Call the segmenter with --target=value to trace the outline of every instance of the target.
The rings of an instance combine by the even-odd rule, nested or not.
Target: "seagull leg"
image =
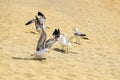
[[[68,46],[67,48],[67,53],[68,51]]]
[[[79,43],[79,37],[77,35],[77,41],[76,41],[78,45]]]
[[[78,44],[80,44],[80,37],[78,37]]]
[[[66,46],[64,46],[64,50],[66,51]]]
[[[65,53],[69,52],[68,51],[68,46],[66,46],[65,49]]]
[[[70,42],[73,41],[71,40],[77,36],[71,36],[69,39]]]
[[[64,44],[62,50],[65,50],[65,47]]]
[[[76,44],[78,40],[78,37],[76,37]]]
[[[65,45],[64,48],[65,53],[67,50]]]
[[[38,58],[38,56],[36,54],[34,58],[36,61]]]

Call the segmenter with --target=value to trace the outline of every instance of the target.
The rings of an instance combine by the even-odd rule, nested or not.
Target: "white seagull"
[[[62,50],[65,50],[63,51],[68,52],[68,45],[69,47],[71,45],[70,41],[66,39],[66,34],[61,34],[60,37],[59,42],[62,47]]]
[[[47,37],[46,33],[43,28],[43,25],[41,21],[39,21],[39,19],[36,15],[36,19],[37,27],[38,25],[41,29],[41,34],[37,44],[36,52],[33,54],[32,55],[36,57],[34,58],[42,58],[42,54],[43,55],[47,52],[49,48],[51,48],[54,43],[58,41],[58,39],[60,36],[60,30],[59,29],[55,29],[53,33],[53,37],[49,39],[46,41]],[[45,57],[45,59],[46,59],[46,58]]]
[[[87,39],[89,38],[85,37],[87,35],[79,32],[78,33],[78,28],[74,28],[73,31],[74,29],[74,36],[76,39],[76,41],[79,45],[80,39],[81,36],[83,39]]]
[[[43,28],[47,28],[49,29],[51,28],[45,25],[46,19],[46,17],[40,12],[38,12],[37,16],[40,22],[43,24]],[[40,28],[41,27],[37,26],[37,21],[34,17],[33,19],[29,21],[24,25],[28,25],[34,23],[35,23],[35,28],[34,29],[38,32],[40,32]]]

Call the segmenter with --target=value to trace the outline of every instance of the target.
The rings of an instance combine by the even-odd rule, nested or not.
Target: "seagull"
[[[42,54],[43,56],[47,51],[48,53],[48,49],[52,47],[54,43],[56,43],[57,42],[59,37],[60,37],[60,30],[59,29],[55,29],[52,35],[53,35],[53,37],[47,40],[46,41],[47,37],[46,32],[44,31],[42,22],[38,20],[40,19],[36,16],[36,20],[37,26],[39,26],[41,29],[41,34],[37,44],[36,52],[33,54],[31,55],[34,56],[36,57],[34,58],[42,58]],[[45,59],[46,59],[46,58],[45,57]]]
[[[39,20],[43,25],[43,28],[47,28],[49,29],[51,28],[45,25],[46,19],[46,17],[40,12],[39,11],[37,15]],[[37,26],[37,20],[34,18],[32,19],[25,24],[25,25],[29,25],[33,23],[35,23],[35,28],[32,29],[34,29],[38,32],[40,32],[40,28],[41,27]]]
[[[87,35],[79,32],[78,33],[78,28],[74,28],[73,31],[74,29],[74,33],[73,37],[76,38],[76,41],[79,45],[80,39],[81,36],[83,39],[87,39],[88,40],[87,36],[86,38],[85,36]]]
[[[63,50],[66,52],[68,52],[68,46],[72,45],[71,44],[70,41],[66,39],[66,33],[65,35],[64,33],[60,35],[59,43],[62,47],[62,51]]]

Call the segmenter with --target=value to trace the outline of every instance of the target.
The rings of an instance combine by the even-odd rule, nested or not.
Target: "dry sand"
[[[120,4],[120,0],[0,0],[0,80],[120,80]],[[62,52],[53,50],[55,48],[61,48],[60,44],[55,44],[52,48],[50,53],[47,54],[47,60],[44,64],[39,61],[35,60],[31,60],[30,54],[34,52],[36,47],[37,42],[40,34],[32,34],[31,31],[35,32],[32,28],[34,24],[27,26],[24,25],[26,22],[34,17],[38,11],[41,11],[47,18],[46,24],[52,28],[50,29],[45,29],[48,35],[48,39],[51,35],[52,31],[56,28],[60,28],[62,33],[66,33],[68,37],[72,35],[73,31],[72,32],[73,27],[78,26],[79,30],[80,31],[87,34],[87,36],[90,40],[81,40],[80,45],[73,43],[70,48],[69,53],[63,54]]]

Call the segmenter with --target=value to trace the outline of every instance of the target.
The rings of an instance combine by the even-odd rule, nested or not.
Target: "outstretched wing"
[[[45,48],[49,48],[48,49],[52,47],[53,44],[57,42],[59,37],[60,37],[60,30],[58,29],[59,30],[55,29],[53,33],[53,38],[51,38],[46,41]]]
[[[25,25],[28,25],[33,23],[37,20],[35,18],[31,20],[26,23]]]
[[[40,22],[44,24],[46,20],[46,17],[40,12],[39,11],[37,15],[39,18]],[[33,19],[29,21],[24,25],[28,25],[33,23],[37,21],[36,20],[34,17]]]
[[[57,42],[57,39],[53,38],[51,38],[47,40],[45,46],[45,48],[49,49],[50,48],[51,48],[53,44]]]
[[[38,42],[37,46],[36,51],[39,51],[43,49],[44,47],[45,49],[45,45],[46,37],[47,39],[46,33],[43,28],[43,23],[42,25],[38,18],[36,15],[36,19],[37,27],[38,25],[41,29],[41,34],[39,39]]]

